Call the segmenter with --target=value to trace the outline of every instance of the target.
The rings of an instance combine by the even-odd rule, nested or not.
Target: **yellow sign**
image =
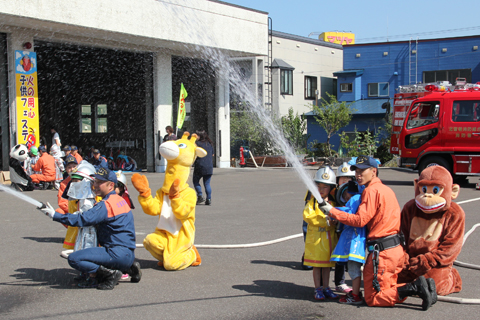
[[[344,45],[351,45],[355,44],[355,34],[351,33],[341,32],[325,32],[321,34],[320,33],[319,39],[324,41],[327,42],[339,44]]]
[[[17,144],[25,144],[29,148],[32,146],[39,146],[39,125],[38,102],[37,77],[37,60],[35,52],[23,51],[15,51],[16,90],[16,102],[17,114],[16,118],[17,126]]]

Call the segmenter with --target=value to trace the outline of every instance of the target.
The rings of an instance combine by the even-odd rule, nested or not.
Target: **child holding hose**
[[[317,300],[336,299],[339,297],[329,288],[330,270],[336,263],[330,261],[330,257],[338,240],[335,230],[336,228],[334,224],[329,222],[327,218],[319,208],[317,199],[311,197],[305,207],[303,214],[303,218],[308,224],[305,245],[304,265],[313,266],[313,276],[315,288],[315,293],[314,298]],[[333,199],[330,195],[331,190],[336,186],[336,175],[330,167],[325,167],[319,169],[316,173],[314,180],[317,184],[320,195],[324,201],[329,203],[334,206],[335,205]]]

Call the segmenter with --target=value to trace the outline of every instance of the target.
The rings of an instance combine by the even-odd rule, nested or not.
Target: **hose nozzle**
[[[326,205],[325,200],[323,199],[321,199],[321,202],[318,202],[318,205],[320,207]],[[330,222],[331,218],[328,216],[326,216],[326,222],[328,226],[330,226]],[[318,201],[318,199],[316,200]]]
[[[47,206],[46,204],[41,202],[41,206],[37,207],[38,210],[40,210],[48,207]]]

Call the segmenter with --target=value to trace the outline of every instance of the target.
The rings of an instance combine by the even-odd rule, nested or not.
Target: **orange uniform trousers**
[[[397,303],[401,302],[398,297],[397,286],[403,286],[404,284],[397,285],[398,274],[403,270],[404,253],[403,246],[399,245],[399,246],[379,252],[379,264],[377,270],[377,279],[380,285],[381,291],[377,292],[373,286],[374,272],[372,258],[372,253],[369,253],[363,270],[365,300],[368,306],[379,306],[383,307],[388,306],[393,306]]]
[[[55,175],[51,176],[44,175],[42,174],[33,174],[29,177],[31,177],[33,183],[45,182],[51,182],[55,181],[56,177]]]

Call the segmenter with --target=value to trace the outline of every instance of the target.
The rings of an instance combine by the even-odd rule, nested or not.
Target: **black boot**
[[[141,279],[142,275],[142,272],[140,268],[140,263],[136,261],[135,261],[126,273],[130,275],[131,279],[129,280],[134,283],[138,283]]]
[[[400,299],[403,299],[409,296],[417,295],[423,300],[422,305],[422,310],[427,310],[431,306],[433,301],[432,296],[430,292],[429,286],[424,276],[421,276],[413,282],[401,287],[398,287],[398,294]]]
[[[430,293],[432,297],[432,305],[434,305],[437,301],[437,297],[436,286],[435,282],[433,278],[428,278],[426,279],[429,289]]]
[[[206,205],[211,205],[211,199],[206,199],[205,204]]]
[[[200,204],[206,201],[205,200],[202,196],[197,196],[197,200],[196,204]]]
[[[122,276],[122,272],[118,270],[114,270],[108,269],[102,266],[100,266],[97,271],[97,277],[99,281],[99,283],[97,289],[102,290],[110,290],[114,289],[115,285],[117,285],[119,281]]]

